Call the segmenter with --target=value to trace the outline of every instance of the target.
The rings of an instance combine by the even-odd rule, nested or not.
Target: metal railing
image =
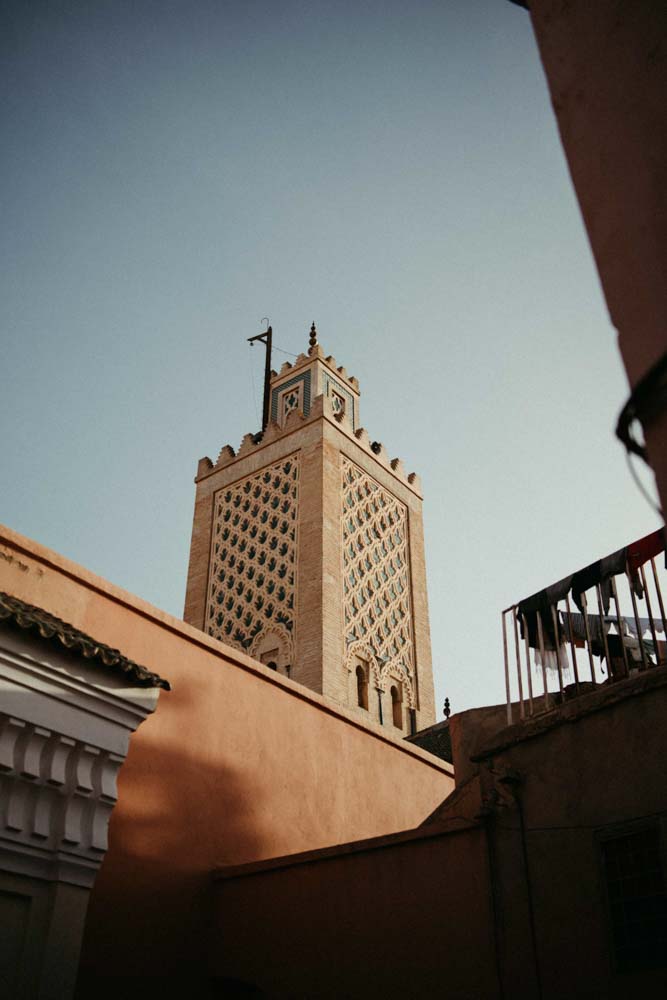
[[[666,583],[663,559],[658,558],[665,550],[664,533],[661,529],[502,611],[502,626],[508,725],[519,720],[549,711],[566,701],[629,676],[667,663],[667,619],[660,578]]]

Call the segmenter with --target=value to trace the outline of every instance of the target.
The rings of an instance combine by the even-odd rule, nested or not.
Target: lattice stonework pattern
[[[381,487],[355,464],[344,458],[342,467],[343,485],[342,527],[344,572],[343,584],[346,646],[361,642],[369,647],[379,662],[387,658],[385,675],[393,669],[404,676],[409,683],[413,678],[414,659],[410,607],[410,575],[408,557],[407,511],[404,505]]]
[[[217,492],[215,499],[206,629],[209,634],[227,643],[246,650],[251,649],[254,639],[269,628],[285,635],[291,648],[293,644],[294,620],[299,467],[298,456],[293,455]]]

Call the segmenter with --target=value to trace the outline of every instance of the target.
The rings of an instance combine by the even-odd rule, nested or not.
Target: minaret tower
[[[200,459],[196,480],[196,496],[184,620],[343,706],[368,714],[370,719],[408,734],[434,723],[434,701],[426,584],[420,479],[413,473],[406,475],[400,459],[390,459],[382,444],[371,440],[359,423],[359,383],[321,349],[313,323],[308,351],[268,377],[268,424],[260,434],[246,434],[237,452],[224,445],[215,464],[208,458]]]

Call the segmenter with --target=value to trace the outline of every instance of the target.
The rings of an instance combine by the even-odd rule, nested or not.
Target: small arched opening
[[[400,729],[403,729],[403,721],[402,700],[401,693],[398,686],[392,684],[390,691],[392,706],[392,716],[394,726]]]
[[[356,668],[357,698],[358,707],[368,711],[368,681],[366,672],[361,664],[358,664]]]

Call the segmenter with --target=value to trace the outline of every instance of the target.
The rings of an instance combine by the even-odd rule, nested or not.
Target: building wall
[[[498,996],[486,868],[486,848],[483,830],[423,836],[396,844],[390,842],[332,857],[305,859],[295,866],[229,876],[217,882],[210,956],[212,975],[217,977],[222,996],[230,981],[256,988],[269,997],[370,998],[402,997],[419,998],[446,996],[450,1000],[491,1000]]]
[[[560,0],[529,0],[531,16],[565,153],[612,320],[618,332],[620,352],[632,387],[667,350],[667,284],[663,270],[667,252],[667,133],[664,107],[667,88],[667,62],[664,56],[664,41],[667,34],[667,7],[658,0],[641,0],[625,4],[612,0],[597,0],[593,3],[564,3]],[[658,408],[655,418],[644,427],[651,461],[664,507],[667,502],[667,415]]]
[[[61,617],[170,680],[173,690],[162,695],[156,712],[133,738],[119,784],[119,800],[110,824],[110,846],[92,894],[82,960],[86,969],[125,974],[165,974],[196,961],[201,952],[210,869],[415,827],[453,788],[452,769],[353,713],[336,708],[322,698],[23,537],[3,528],[0,534],[0,588]]]
[[[602,839],[643,828],[645,822],[663,824],[662,867],[667,877],[667,790],[664,762],[667,758],[667,736],[663,722],[667,713],[667,668],[659,669],[574,702],[562,713],[561,722],[528,739],[520,737],[521,725],[512,728],[516,742],[489,752],[482,762],[482,781],[505,797],[506,805],[495,813],[494,837],[502,919],[511,922],[519,905],[531,897],[535,928],[535,949],[531,962],[529,915],[504,956],[510,996],[525,979],[527,963],[539,969],[544,997],[561,997],[563,969],[577,986],[577,996],[619,998],[663,995],[667,987],[667,964],[651,972],[617,972],[600,846]],[[519,777],[519,786],[502,784],[508,769]],[[525,957],[521,964],[515,958],[522,938]]]
[[[469,778],[418,831],[289,860],[219,873],[211,953],[212,968],[220,980],[237,980],[264,990],[271,996],[433,996],[560,1000],[563,996],[601,1000],[664,995],[667,988],[667,959],[662,949],[662,967],[631,972],[617,969],[601,847],[605,840],[650,827],[661,830],[662,874],[667,877],[667,788],[664,763],[667,758],[667,668],[658,668],[576,700],[532,721],[498,731],[469,769]],[[466,713],[476,733],[455,737],[459,754],[493,723],[494,707],[479,717]],[[630,891],[653,895],[657,882],[642,876],[630,881]],[[655,901],[655,915],[665,933],[664,882],[662,901]],[[636,920],[638,911],[629,904],[626,915]],[[621,869],[618,878],[630,878],[630,872]],[[294,961],[286,943],[293,939]]]

